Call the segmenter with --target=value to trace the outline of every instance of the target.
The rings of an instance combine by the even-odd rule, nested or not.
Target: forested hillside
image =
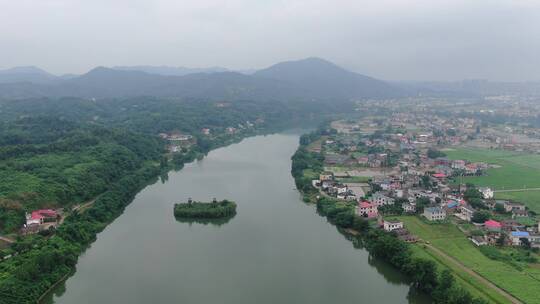
[[[42,208],[54,208],[70,206],[86,201],[105,191],[110,184],[128,173],[138,169],[147,161],[158,161],[164,146],[157,137],[149,136],[118,129],[107,129],[103,127],[84,125],[63,119],[46,117],[29,117],[6,123],[0,124],[0,232],[11,232],[20,227],[24,221],[24,211]]]
[[[151,97],[139,97],[141,98],[92,100],[76,98],[49,99],[45,98],[8,101],[0,101],[0,120],[5,121],[12,121],[22,117],[41,115],[59,117],[75,121],[111,127],[123,128],[142,133],[153,134],[175,130],[180,130],[190,133],[198,133],[202,127],[213,129],[223,129],[229,126],[235,127],[248,121],[253,122],[258,119],[262,119],[267,127],[275,128],[287,125],[297,125],[309,119],[317,118],[324,114],[351,111],[354,106],[350,103],[331,104],[320,102],[310,102],[296,101],[286,102],[274,101],[264,102],[241,100],[216,102],[205,100],[188,100],[166,99]]]
[[[243,101],[225,102],[215,102],[196,100],[184,101],[153,98],[112,99],[98,101],[76,98],[34,99],[0,102],[0,164],[0,232],[6,233],[16,231],[24,223],[24,213],[35,209],[65,207],[84,202],[107,190],[107,186],[126,174],[140,168],[146,161],[158,161],[164,151],[164,143],[157,137],[158,133],[176,131],[194,135],[197,140],[197,148],[205,152],[228,141],[225,131],[227,127],[241,128],[247,126],[247,122],[257,123],[256,129],[270,131],[307,122],[315,123],[324,112],[349,111],[351,106],[343,103],[338,107],[320,103],[292,102],[288,103]],[[202,136],[201,128],[212,129],[212,137]]]

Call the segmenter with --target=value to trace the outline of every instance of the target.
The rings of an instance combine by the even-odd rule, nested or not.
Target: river
[[[324,218],[317,215],[314,206],[303,203],[290,173],[291,157],[298,145],[299,134],[277,134],[248,138],[239,143],[215,150],[202,160],[186,165],[180,172],[170,172],[167,181],[158,181],[142,190],[119,218],[109,225],[79,259],[75,274],[49,295],[45,302],[62,304],[129,303],[179,303],[192,304],[218,303],[222,304],[329,303],[429,303],[423,298],[410,295],[406,279],[385,263],[370,258],[365,250],[357,249]],[[230,199],[238,203],[237,216],[223,225],[205,225],[178,222],[173,215],[173,203],[186,201],[190,197],[196,200]]]

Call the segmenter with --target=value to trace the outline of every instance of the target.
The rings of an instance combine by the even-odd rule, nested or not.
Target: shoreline
[[[172,171],[178,171],[182,170],[185,164],[189,164],[195,161],[202,159],[210,152],[217,149],[229,146],[230,145],[239,143],[244,139],[256,136],[263,136],[280,132],[277,130],[273,130],[271,131],[263,131],[250,133],[245,136],[233,136],[228,140],[214,146],[209,150],[199,154],[189,161],[184,162],[180,168],[175,168],[175,166],[171,164],[161,171],[160,172],[144,181],[144,186],[137,190],[133,195],[126,207],[133,201],[134,196],[151,183],[155,179],[164,173],[167,174]],[[35,303],[42,304],[46,297],[52,293],[61,283],[67,281],[71,275],[76,273],[75,266],[71,270],[52,285],[43,293],[40,296]],[[103,229],[112,223],[117,218],[122,215],[123,211],[111,221],[104,225]],[[92,208],[93,204],[101,194],[91,201],[92,203],[85,211]],[[77,256],[77,260],[84,251],[84,250]],[[90,246],[95,240],[86,245]]]
[[[310,142],[304,143],[301,142],[292,158],[293,162],[291,172],[296,184],[296,188],[302,196],[304,202],[316,204],[317,209],[317,213],[326,218],[329,223],[337,227],[341,233],[350,236],[352,243],[356,240],[363,243],[363,247],[368,251],[370,255],[381,259],[388,263],[395,269],[410,279],[413,283],[410,287],[419,287],[419,282],[414,280],[414,273],[410,273],[403,264],[408,262],[393,263],[391,256],[387,256],[383,253],[377,251],[371,243],[383,243],[384,239],[393,238],[390,233],[383,232],[366,222],[364,229],[354,229],[355,224],[343,222],[344,213],[351,212],[350,217],[357,218],[350,209],[347,203],[340,202],[333,198],[323,195],[321,197],[319,191],[312,187],[311,180],[307,181],[303,172],[307,169],[313,170],[317,173],[323,173],[318,171],[317,168],[324,168],[321,161],[317,159],[316,152],[309,151],[308,147]],[[502,289],[498,288],[499,294],[506,298],[510,303],[521,303],[520,300]],[[411,254],[410,259],[422,260],[422,263],[428,263],[432,261],[419,257],[415,257]],[[432,297],[434,288],[430,289],[429,288],[422,291],[427,295]],[[435,268],[435,276],[438,278],[444,270]],[[476,299],[491,300],[485,293],[481,298],[476,297]],[[455,285],[468,292],[460,283],[456,282]],[[305,134],[310,140],[315,141],[313,134],[309,135]],[[404,248],[409,246],[406,243],[399,241],[397,243],[403,243]],[[492,286],[485,285],[486,289]],[[340,214],[336,217],[336,212]]]
[[[63,276],[56,282],[36,300],[36,303],[38,304],[42,304],[44,299],[54,291],[58,285],[59,285],[63,282],[64,282],[68,279],[70,275],[74,274],[76,270],[71,270]]]

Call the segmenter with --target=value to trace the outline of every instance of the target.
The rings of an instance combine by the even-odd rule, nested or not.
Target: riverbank
[[[51,294],[44,303],[60,304],[123,303],[142,304],[151,302],[168,303],[176,301],[180,293],[184,304],[211,303],[263,304],[282,303],[352,303],[360,297],[368,303],[424,304],[431,303],[419,294],[409,294],[409,284],[405,277],[380,260],[368,257],[366,249],[357,249],[322,218],[313,215],[313,206],[302,204],[290,173],[291,162],[290,157],[298,147],[298,132],[251,137],[237,144],[212,151],[203,161],[187,164],[181,171],[169,173],[167,180],[158,181],[144,188],[116,220],[103,231],[77,262],[77,272]],[[225,224],[181,224],[171,214],[172,202],[186,201],[191,197],[203,201],[211,201],[213,197],[233,199],[238,205],[238,213],[234,219]],[[373,290],[384,290],[383,294],[369,292]]]
[[[415,256],[408,244],[400,240],[393,234],[382,231],[375,222],[356,216],[354,212],[355,202],[345,201],[319,195],[318,190],[313,187],[309,177],[323,173],[323,158],[320,153],[309,151],[308,147],[310,143],[319,139],[327,130],[323,128],[302,137],[300,146],[292,159],[293,163],[291,171],[298,189],[301,191],[305,201],[315,203],[319,214],[326,217],[329,222],[350,233],[350,238],[355,242],[360,243],[374,256],[385,260],[410,278],[414,287],[432,296],[435,303],[482,303],[487,301],[482,298],[475,298],[466,290],[460,287],[448,270],[440,271],[432,260]],[[303,174],[308,169],[308,175]]]
[[[53,287],[65,281],[74,271],[78,258],[96,238],[97,234],[116,219],[139,191],[158,177],[173,169],[180,170],[183,165],[205,156],[209,152],[196,146],[192,153],[188,153],[181,158],[170,164],[148,162],[136,171],[123,177],[118,181],[109,186],[109,190],[100,195],[90,204],[84,204],[84,212],[76,212],[65,218],[54,235],[41,243],[2,262],[2,272],[4,276],[0,285],[0,293],[3,297],[3,304],[18,303],[35,303],[40,299],[44,299]],[[244,134],[237,134],[214,143],[206,149],[213,150],[242,140],[246,137],[253,136],[257,132],[251,132]],[[14,267],[21,268],[18,272],[5,272]]]

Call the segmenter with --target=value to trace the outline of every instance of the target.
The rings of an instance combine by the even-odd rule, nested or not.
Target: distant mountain
[[[220,67],[200,68],[175,67],[165,66],[117,66],[112,68],[116,70],[127,71],[140,71],[152,74],[170,76],[184,76],[189,74],[202,73],[207,73],[228,72],[229,70],[225,68]]]
[[[343,98],[350,99],[368,97],[391,97],[403,94],[401,90],[385,82],[346,70],[328,61],[318,58],[308,58],[303,60],[283,62],[276,64],[268,68],[255,72],[254,76],[262,78],[281,80],[295,85],[303,89],[320,98]]]
[[[25,66],[23,67],[16,67],[4,70],[0,70],[0,83],[17,83],[21,82],[40,83],[49,83],[57,80],[57,77],[39,68],[32,66]]]
[[[120,68],[111,68],[99,67],[79,76],[60,77],[53,83],[0,83],[0,97],[13,99],[35,97],[67,97],[100,98],[145,96],[214,99],[290,100],[320,100],[343,101],[366,97],[375,98],[396,96],[402,91],[382,81],[348,71],[321,59],[310,58],[305,60],[281,63],[266,69],[258,71],[251,75],[231,71],[219,72],[190,73],[182,76],[162,74],[165,73],[180,72],[166,68],[159,73],[144,71]]]

